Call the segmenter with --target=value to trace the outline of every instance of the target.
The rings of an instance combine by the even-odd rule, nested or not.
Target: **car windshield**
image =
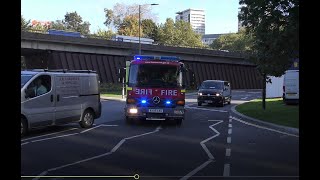
[[[21,74],[21,88],[34,76],[32,75],[31,75]]]
[[[201,86],[202,89],[223,89],[223,83],[221,82],[211,81],[207,81],[209,82],[203,82]]]
[[[182,83],[179,77],[180,75],[178,66],[166,65],[157,65],[157,66],[149,64],[141,64],[139,65],[135,64],[130,67],[129,84],[129,86],[151,87],[176,87],[181,86]]]

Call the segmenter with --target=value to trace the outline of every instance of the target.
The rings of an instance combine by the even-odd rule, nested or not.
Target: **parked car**
[[[215,104],[221,106],[219,107],[223,107],[225,103],[231,104],[231,87],[229,82],[228,81],[216,80],[206,80],[204,81],[203,81],[198,89],[198,96],[197,98],[198,106],[200,106],[204,103],[211,104],[209,105],[213,105]]]
[[[41,70],[32,70],[28,71],[21,71],[21,136],[23,136],[29,129],[75,122],[79,122],[80,126],[84,128],[88,128],[92,126],[95,119],[100,117],[101,113],[101,107],[99,87],[98,74],[92,71],[68,71],[64,70],[59,71]]]

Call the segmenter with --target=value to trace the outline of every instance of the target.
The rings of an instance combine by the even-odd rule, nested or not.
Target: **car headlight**
[[[198,93],[199,96],[202,96],[202,93]]]
[[[216,96],[220,96],[222,94],[216,93]]]

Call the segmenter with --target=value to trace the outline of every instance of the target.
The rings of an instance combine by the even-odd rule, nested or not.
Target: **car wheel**
[[[198,106],[201,106],[203,104],[200,102],[198,102]]]
[[[25,120],[22,116],[21,119],[21,137],[25,136],[27,132],[27,128],[28,130],[26,119]]]
[[[231,103],[231,97],[228,102],[229,106]]]
[[[82,128],[89,128],[93,126],[94,120],[94,115],[92,111],[90,110],[86,110],[83,114],[80,123],[79,123]]]

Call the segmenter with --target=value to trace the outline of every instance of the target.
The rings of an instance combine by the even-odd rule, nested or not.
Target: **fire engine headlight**
[[[129,111],[129,113],[134,114],[135,114],[139,111],[135,108],[130,108]]]
[[[202,93],[198,93],[199,96],[202,96]]]
[[[171,101],[167,100],[166,103],[168,105],[172,104],[171,103]]]
[[[141,100],[141,101],[142,104],[146,104],[147,101],[145,100]]]

